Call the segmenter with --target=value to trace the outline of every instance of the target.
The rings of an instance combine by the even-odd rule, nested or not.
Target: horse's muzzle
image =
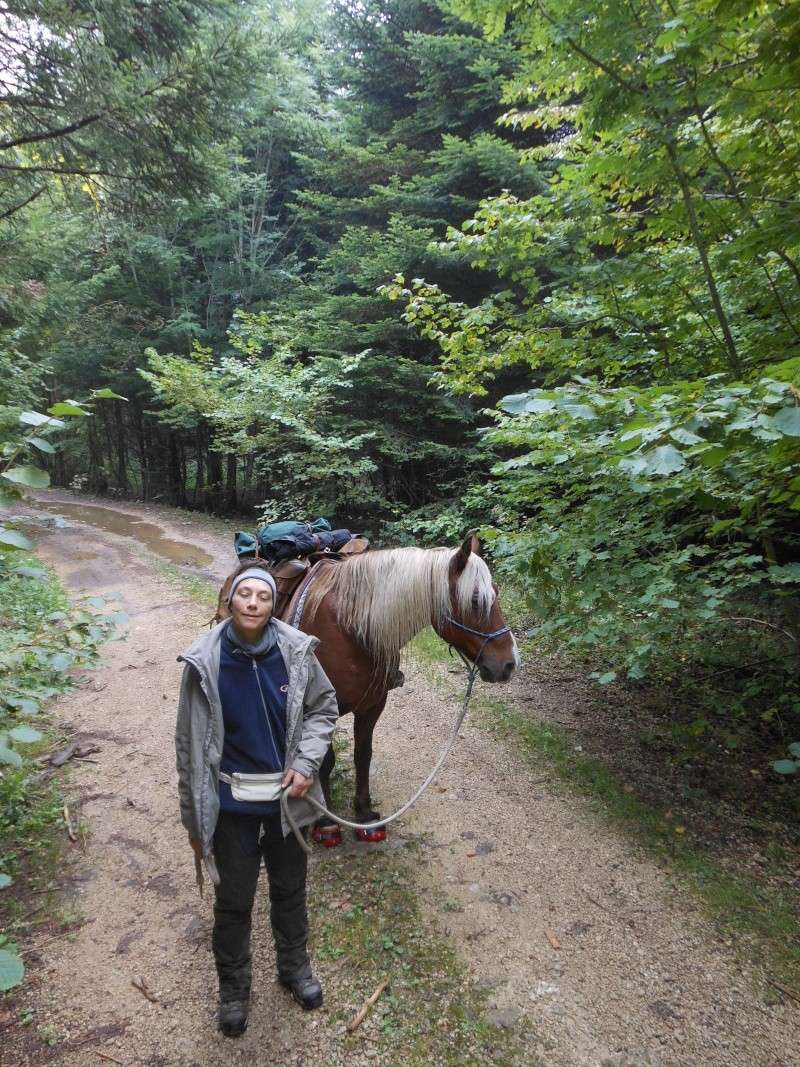
[[[483,681],[491,683],[506,682],[510,680],[516,668],[517,664],[514,659],[502,661],[498,663],[493,662],[487,662],[482,658],[479,667],[479,675]]]

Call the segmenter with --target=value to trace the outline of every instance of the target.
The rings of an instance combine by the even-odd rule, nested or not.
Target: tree
[[[796,199],[798,38],[782,5],[726,4],[668,3],[638,9],[616,2],[589,11],[575,0],[521,5],[494,0],[454,0],[449,10],[479,20],[491,37],[512,30],[519,45],[519,73],[505,84],[506,124],[545,131],[548,140],[521,153],[550,174],[546,190],[528,198],[509,191],[484,199],[472,217],[436,246],[442,254],[464,255],[478,270],[496,269],[508,286],[475,303],[448,292],[435,278],[398,276],[383,292],[406,303],[406,321],[441,347],[440,384],[467,395],[491,395],[494,379],[516,375],[518,392],[505,397],[484,442],[496,461],[489,485],[472,487],[464,503],[487,516],[504,566],[520,578],[541,621],[541,633],[601,657],[633,679],[676,661],[741,655],[733,631],[773,635],[774,641],[754,668],[748,697],[758,712],[800,715],[796,681],[800,580],[799,501],[800,353],[800,219]]]
[[[130,0],[95,3],[80,1],[67,5],[50,0],[8,0],[1,13],[0,67],[5,73],[0,83],[0,223],[47,193],[53,182],[87,190],[99,205],[112,199],[121,204],[143,206],[177,193],[182,196],[209,185],[218,164],[208,145],[224,130],[247,68],[248,43],[239,5],[224,1],[140,4]]]

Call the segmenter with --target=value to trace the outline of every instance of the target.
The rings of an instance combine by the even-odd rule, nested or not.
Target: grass
[[[745,940],[747,955],[772,970],[795,991],[800,987],[800,920],[795,901],[781,891],[755,879],[752,869],[744,873],[726,868],[688,837],[686,828],[676,814],[636,796],[631,785],[619,779],[612,770],[596,758],[576,752],[575,735],[554,724],[537,722],[509,703],[494,699],[478,689],[473,696],[470,710],[472,721],[507,741],[530,763],[532,769],[553,771],[565,789],[583,797],[589,808],[621,829],[660,861],[666,861],[678,879],[692,890],[732,940]],[[432,684],[457,692],[440,667],[448,661],[440,639],[429,630],[418,636],[412,646],[412,654]]]
[[[209,609],[209,619],[214,614],[220,584],[206,577],[188,572],[181,566],[161,559],[141,548],[140,553],[146,560],[149,566],[158,574],[167,579],[190,600]]]
[[[336,1004],[347,1003],[347,1009],[332,1010],[331,1021],[342,1026],[344,1052],[355,1055],[366,1047],[373,1049],[384,1062],[411,1067],[533,1063],[527,1044],[531,1035],[490,1024],[486,1018],[486,994],[476,988],[464,966],[417,898],[414,867],[419,863],[419,842],[412,839],[395,851],[367,846],[315,854],[310,882],[310,901],[316,957],[335,973]],[[360,1006],[387,977],[390,984],[359,1029],[350,1035],[344,1027]],[[335,806],[342,807],[352,791],[350,760],[339,762],[332,781]]]

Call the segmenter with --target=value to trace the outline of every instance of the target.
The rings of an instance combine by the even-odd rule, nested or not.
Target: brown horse
[[[508,681],[519,663],[516,644],[500,610],[496,587],[481,555],[479,539],[470,533],[457,550],[407,548],[370,551],[324,567],[309,586],[300,612],[296,607],[288,621],[321,640],[316,654],[336,691],[340,715],[354,714],[355,814],[357,821],[369,822],[381,818],[371,807],[369,779],[374,728],[385,706],[390,684],[397,672],[401,649],[417,634],[430,625],[451,646],[476,665],[483,680],[490,682]],[[330,808],[329,778],[335,762],[332,748],[320,770],[320,781]]]

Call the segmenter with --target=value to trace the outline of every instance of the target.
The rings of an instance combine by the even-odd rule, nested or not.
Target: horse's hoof
[[[312,840],[326,848],[334,848],[340,846],[343,842],[341,829],[337,823],[332,825],[316,826],[311,831]]]
[[[387,835],[385,827],[371,829],[357,829],[354,831],[356,839],[363,842],[372,843],[380,842],[385,840]]]

